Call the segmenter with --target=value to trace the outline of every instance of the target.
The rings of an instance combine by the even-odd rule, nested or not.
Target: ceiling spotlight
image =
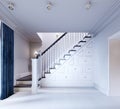
[[[53,3],[49,1],[47,4],[47,10],[51,10],[53,6]]]
[[[90,1],[88,1],[85,6],[85,7],[88,11],[92,6],[92,2]]]
[[[14,10],[14,6],[15,6],[13,2],[9,1],[8,4],[8,10],[9,8],[12,12]]]

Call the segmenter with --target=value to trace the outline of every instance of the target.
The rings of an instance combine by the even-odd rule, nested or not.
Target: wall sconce
[[[39,58],[41,54],[39,53],[41,52],[36,51],[34,52],[34,56],[37,60]]]

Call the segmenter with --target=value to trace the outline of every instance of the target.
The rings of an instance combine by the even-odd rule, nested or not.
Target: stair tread
[[[68,54],[69,53],[72,52],[76,52],[76,50],[69,50]]]
[[[65,54],[64,57],[67,56],[71,56],[71,54]]]
[[[53,68],[49,68],[52,69],[57,69],[55,67]]]
[[[61,60],[67,60],[65,59],[58,59]]]
[[[47,78],[45,76],[41,78]]]
[[[82,40],[77,43],[86,43],[86,41]]]
[[[76,45],[72,48],[78,47],[81,47],[81,45]]]
[[[55,65],[62,65],[59,63],[55,63]]]
[[[29,88],[33,85],[29,84],[17,84],[17,85],[13,87],[15,88]]]
[[[88,38],[92,38],[92,36],[86,36],[82,39]]]
[[[17,79],[17,81],[32,81],[32,75],[30,75]]]
[[[45,72],[45,74],[51,74],[51,72]]]

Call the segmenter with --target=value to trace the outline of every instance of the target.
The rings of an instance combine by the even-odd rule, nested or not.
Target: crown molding
[[[102,16],[101,17],[100,21],[99,19],[98,21],[93,27],[90,32],[95,34],[94,35],[94,36],[98,35],[98,34],[110,25],[120,14],[120,0],[115,0],[110,8],[107,13],[106,13]]]

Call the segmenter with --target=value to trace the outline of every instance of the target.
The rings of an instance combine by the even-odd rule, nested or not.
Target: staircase
[[[77,51],[83,47],[92,37],[93,36],[87,33],[64,33],[61,37],[48,48],[42,53],[40,58],[42,59],[42,68],[41,66],[42,77],[40,78],[45,78],[46,76],[44,75],[49,74],[54,70],[57,69],[63,65],[66,61],[70,59],[70,57],[74,56],[75,53],[77,53]]]
[[[15,92],[24,91],[30,91],[31,90],[32,82],[32,75],[27,75],[29,76],[26,76],[16,80],[16,86],[14,86],[14,90]]]
[[[50,74],[57,69],[58,69],[73,56],[74,56],[75,53],[77,53],[77,51],[86,45],[86,43],[90,41],[93,37],[93,36],[88,33],[65,33],[59,38],[50,46],[43,52],[38,55],[37,60],[38,61],[37,64],[38,64],[37,66],[37,70],[38,84],[41,84],[38,82],[46,78],[46,75]],[[31,86],[32,76],[30,75],[28,76],[17,80],[17,84],[15,88],[25,88],[29,89]]]
[[[87,42],[88,43],[93,37],[93,36],[87,33],[65,33],[49,47],[42,53],[41,52],[41,56],[38,59],[39,66],[38,69],[38,73],[40,80],[44,80],[46,77],[46,75],[50,75],[54,70],[54,72],[58,69],[73,56],[78,52],[78,50],[85,46]]]

